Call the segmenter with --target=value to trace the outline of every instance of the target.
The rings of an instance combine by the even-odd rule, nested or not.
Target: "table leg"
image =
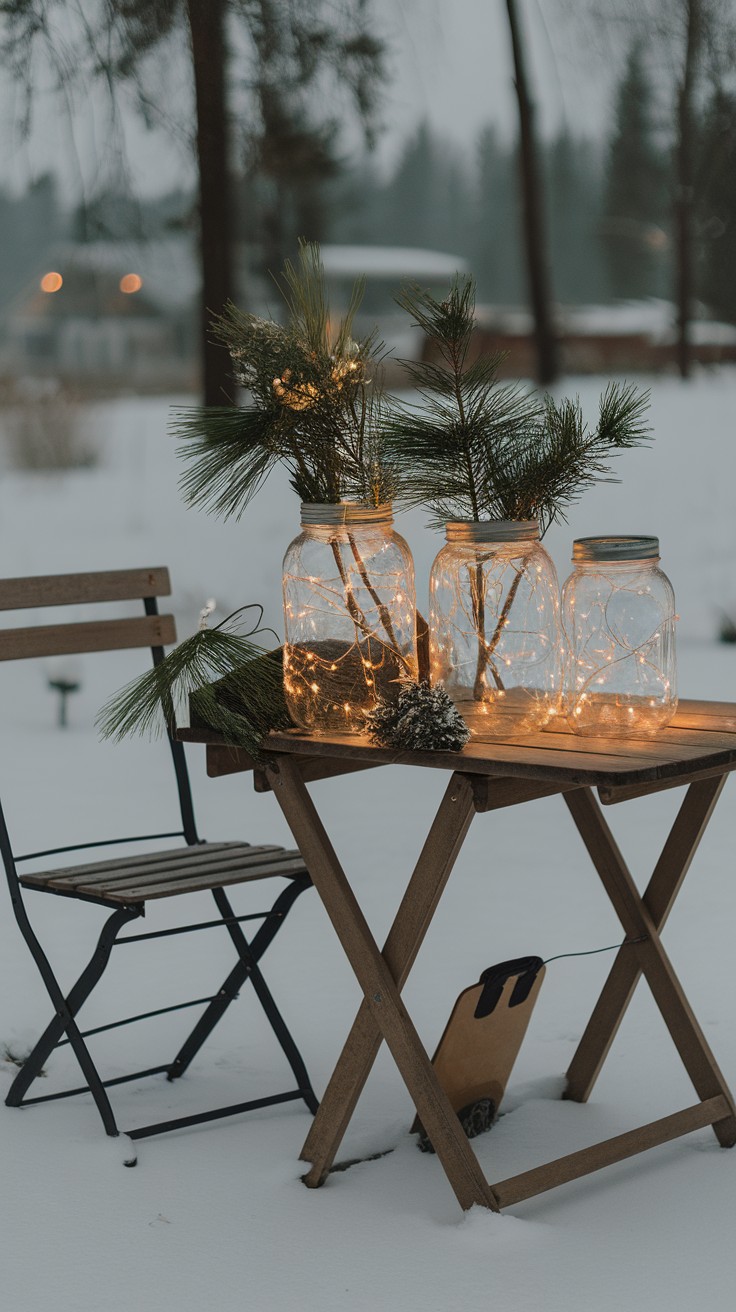
[[[727,775],[691,784],[688,789],[643,898],[644,903],[659,933],[664,926],[726,781]],[[642,974],[638,958],[625,946],[618,954],[568,1070],[565,1097],[583,1103],[588,1099]]]
[[[487,1182],[447,1096],[441,1088],[430,1061],[404,1005],[387,961],[382,957],[305,786],[295,762],[281,756],[277,767],[269,771],[269,781],[362,989],[376,1027],[386,1041],[460,1205],[465,1210],[476,1204],[500,1210],[495,1194]],[[420,923],[431,920],[428,904],[419,917]]]
[[[466,776],[454,774],[451,778],[384,946],[382,954],[399,990],[404,985],[426,933],[474,815],[472,783]],[[302,1160],[312,1163],[312,1168],[303,1179],[313,1188],[322,1183],[332,1164],[382,1042],[382,1035],[369,1006],[364,999],[323,1097],[301,1153]]]
[[[727,1102],[731,1114],[713,1124],[714,1131],[722,1146],[732,1146],[736,1141],[736,1111],[730,1091],[689,1005],[659,938],[657,923],[639,894],[597,802],[588,788],[565,794],[566,803],[628,938],[633,940],[644,936],[644,940],[625,949],[635,955],[695,1089],[702,1100],[709,1100],[721,1095]],[[671,895],[664,910],[662,920],[675,898]]]

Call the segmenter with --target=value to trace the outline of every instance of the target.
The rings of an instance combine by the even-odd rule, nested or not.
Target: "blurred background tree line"
[[[26,116],[33,113],[34,69],[41,46],[62,89],[77,77],[100,80],[111,90],[133,86],[143,115],[156,118],[146,71],[178,41],[192,61],[199,187],[145,201],[108,184],[75,209],[61,206],[51,177],[42,177],[21,196],[0,195],[0,292],[8,295],[43,240],[130,240],[198,229],[203,271],[202,323],[232,295],[247,303],[248,286],[238,286],[233,265],[234,243],[248,241],[264,269],[277,269],[301,237],[326,243],[424,247],[467,259],[477,279],[480,303],[520,307],[528,301],[530,254],[521,237],[530,205],[537,211],[536,253],[546,272],[545,298],[562,305],[599,304],[622,298],[660,297],[679,304],[683,374],[687,372],[687,330],[698,299],[717,318],[736,324],[736,32],[733,0],[647,0],[633,8],[613,2],[596,21],[628,32],[605,136],[590,140],[566,130],[551,139],[536,128],[521,150],[536,155],[535,195],[520,185],[520,147],[490,124],[464,149],[423,121],[405,142],[388,174],[371,157],[386,77],[386,50],[367,0],[301,5],[288,0],[96,0],[77,7],[64,0],[0,0],[3,63],[26,92]],[[205,350],[205,395],[210,402],[222,397],[224,361],[210,343]],[[346,151],[342,130],[347,119],[361,126],[365,151]],[[68,42],[59,45],[59,15],[69,18]]]
[[[465,154],[424,121],[404,145],[388,176],[383,176],[369,156],[356,163],[337,160],[310,180],[308,200],[281,206],[277,252],[270,179],[244,172],[233,179],[234,228],[263,245],[265,266],[277,269],[284,254],[292,254],[298,235],[325,242],[411,246],[450,252],[468,259],[478,281],[479,301],[505,305],[521,305],[527,296],[524,257],[518,239],[520,206],[516,148],[489,125]],[[598,303],[618,298],[671,297],[673,276],[672,155],[655,124],[639,54],[632,52],[617,94],[618,107],[609,141],[585,140],[566,133],[541,144],[555,299],[567,304]],[[64,211],[52,176],[43,176],[19,197],[0,194],[0,285],[3,289],[34,261],[40,241],[69,234],[80,240],[135,240],[181,230],[194,223],[195,196],[181,189],[149,200],[110,190],[73,209]],[[736,323],[736,97],[719,91],[703,107],[699,125],[700,164],[695,203],[697,218],[697,293],[720,318]]]

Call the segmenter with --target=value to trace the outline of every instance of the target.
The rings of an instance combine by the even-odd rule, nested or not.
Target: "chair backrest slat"
[[[176,641],[175,621],[172,615],[151,616],[88,622],[6,629],[0,631],[0,661],[144,647],[166,646]]]
[[[126,570],[8,579],[0,580],[0,610],[18,610],[30,608],[137,599],[170,595],[171,589],[168,569],[163,566],[151,569]]]
[[[177,642],[175,620],[171,614],[157,614],[157,598],[172,593],[168,569],[163,567],[40,576],[0,580],[0,611],[19,612],[28,608],[72,607],[72,613],[66,623],[60,614],[58,623],[18,627],[0,628],[0,662],[139,648],[148,648],[155,665],[161,657],[162,649]],[[182,822],[182,833],[188,843],[199,842],[183,745],[172,736],[170,724],[168,738],[174,767]],[[136,602],[137,614],[106,619],[80,620],[75,608],[88,604]],[[0,807],[0,846],[12,888],[18,885],[9,837],[4,840],[2,811]]]

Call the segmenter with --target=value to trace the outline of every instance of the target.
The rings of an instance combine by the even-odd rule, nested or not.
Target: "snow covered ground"
[[[725,1312],[733,1307],[736,1155],[721,1150],[707,1129],[495,1216],[478,1209],[463,1217],[436,1159],[418,1152],[408,1131],[413,1109],[389,1057],[382,1051],[343,1146],[343,1158],[392,1148],[390,1154],[336,1175],[318,1192],[304,1189],[298,1155],[310,1118],[296,1103],[142,1142],[136,1170],[125,1170],[88,1097],[20,1111],[0,1107],[0,1307],[19,1312],[142,1312],[151,1310],[445,1312],[503,1307],[550,1312],[684,1312],[694,1306]],[[298,527],[297,501],[283,481],[268,484],[242,524],[223,525],[181,506],[168,424],[169,400],[130,400],[91,407],[86,418],[101,455],[100,467],[55,478],[0,472],[0,556],[3,576],[168,563],[180,633],[191,632],[204,599],[216,595],[222,611],[258,599],[278,629],[281,554]],[[667,379],[652,380],[653,449],[627,453],[618,466],[624,485],[597,488],[547,540],[562,578],[568,573],[571,537],[596,532],[655,532],[679,601],[681,694],[736,700],[736,649],[715,643],[720,608],[736,605],[735,433],[736,372],[701,373],[689,387]],[[533,953],[546,957],[617,943],[622,934],[560,800],[544,799],[522,813],[511,810],[477,818],[406,990],[410,1010],[432,1049],[458,991],[496,960]],[[501,1178],[688,1105],[694,1096],[646,987],[639,988],[590,1103],[583,1107],[558,1100],[562,1077],[612,959],[605,954],[551,963],[497,1126],[474,1144],[489,1178]],[[101,702],[128,677],[128,657],[79,658],[82,691],[71,700],[69,730],[57,730],[47,666],[0,665],[0,790],[18,849],[125,831],[124,812],[136,800],[143,830],[173,796],[159,784],[163,747],[146,743],[96,745],[92,719]],[[445,782],[441,775],[396,768],[318,784],[320,808],[379,939],[389,923]],[[725,1074],[736,1085],[736,1000],[731,973],[736,903],[731,789],[728,785],[667,928],[666,944]],[[315,893],[299,901],[266,961],[266,972],[321,1094],[359,1002],[359,992]],[[184,1080],[173,1086],[158,1078],[112,1090],[122,1127],[288,1087],[291,1079],[270,1033],[246,992]],[[191,997],[218,985],[232,960],[216,932],[120,952],[83,1016],[85,1026],[178,999],[177,974]],[[207,781],[201,751],[190,750],[200,827],[205,836],[291,842],[273,799],[254,795],[247,776]],[[0,923],[0,1047],[21,1054],[48,1018],[49,1005],[15,925],[3,887]],[[96,909],[38,897],[30,908],[63,982],[70,983],[100,929]],[[638,879],[647,880],[680,799],[673,792],[613,809],[608,817]],[[94,1047],[108,1074],[164,1061],[188,1026],[186,1013],[103,1036]],[[439,540],[412,514],[400,523],[416,554],[420,602]],[[78,1082],[73,1062],[59,1054],[44,1083]],[[600,380],[568,381],[592,415]],[[0,1059],[0,1095],[16,1069]],[[97,764],[82,774],[88,747]]]

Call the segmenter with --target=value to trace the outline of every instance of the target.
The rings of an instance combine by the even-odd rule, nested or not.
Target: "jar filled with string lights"
[[[301,506],[301,532],[287,550],[283,568],[285,640],[284,647],[284,686],[287,704],[294,723],[311,732],[361,731],[364,717],[380,699],[397,695],[401,681],[417,678],[414,567],[406,541],[394,530],[391,504],[375,507],[342,503]]]
[[[339,321],[330,316],[319,249],[313,244],[301,242],[297,264],[286,263],[281,284],[288,311],[284,324],[243,313],[231,305],[214,323],[215,334],[231,353],[236,381],[248,391],[248,405],[189,411],[176,425],[188,465],[182,484],[187,501],[227,515],[241,515],[275,464],[284,467],[301,502],[301,531],[287,550],[283,570],[284,627],[283,688],[292,723],[310,732],[361,732],[363,715],[390,691],[398,695],[398,681],[417,678],[414,570],[409,547],[393,528],[391,505],[396,479],[383,454],[381,396],[378,381],[381,348],[374,333],[356,342],[351,329],[364,287],[357,282],[345,317]]]
[[[558,581],[553,563],[540,541],[538,521],[488,521],[447,522],[446,543],[436,558],[430,575],[430,667],[433,684],[442,683],[473,734],[480,736],[508,736],[532,733],[544,727],[558,708],[561,682],[561,642]]]
[[[393,406],[383,427],[387,453],[398,474],[404,503],[429,508],[432,526],[445,527],[447,540],[431,569],[430,654],[432,682],[445,688],[473,734],[482,737],[514,737],[543,729],[562,704],[562,639],[556,571],[540,540],[552,522],[565,520],[567,509],[589,485],[612,475],[606,458],[646,439],[642,417],[648,398],[628,384],[609,384],[600,398],[598,424],[588,427],[577,400],[558,400],[498,379],[503,356],[482,354],[477,345],[473,280],[457,278],[443,301],[416,287],[406,290],[398,300],[427,340],[421,361],[404,363],[419,400]]]
[[[659,566],[659,540],[648,536],[605,536],[576,539],[573,546],[574,570],[564,585],[562,596],[563,625],[566,639],[565,706],[570,729],[581,735],[632,738],[653,736],[673,719],[677,708],[675,628],[675,600],[671,583]]]

